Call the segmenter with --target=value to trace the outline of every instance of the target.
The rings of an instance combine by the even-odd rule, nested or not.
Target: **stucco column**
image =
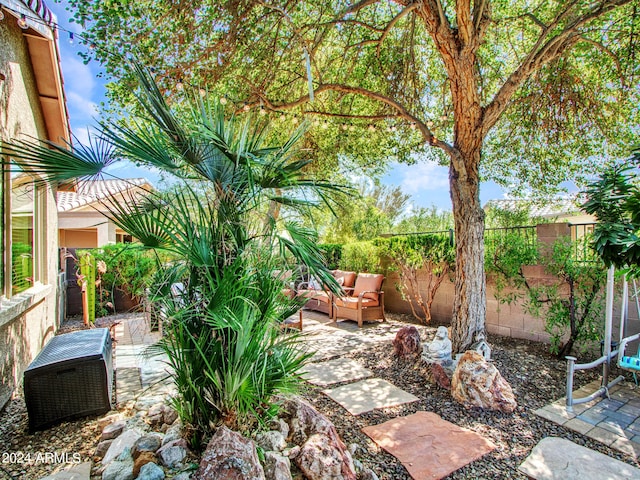
[[[98,225],[97,230],[97,247],[101,247],[108,244],[112,244],[116,243],[116,227],[114,223],[110,221],[106,221],[106,222]]]

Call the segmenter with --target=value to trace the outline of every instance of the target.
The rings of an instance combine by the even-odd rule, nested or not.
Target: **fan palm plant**
[[[3,145],[3,154],[21,169],[49,183],[58,184],[99,177],[110,164],[123,159],[170,174],[176,179],[171,190],[143,196],[130,195],[126,202],[106,201],[107,214],[118,226],[138,239],[145,247],[168,252],[177,262],[160,266],[153,298],[162,304],[167,318],[160,348],[167,353],[178,394],[174,401],[182,418],[194,427],[196,444],[218,420],[236,424],[265,411],[269,399],[276,391],[291,390],[299,381],[297,373],[305,358],[292,338],[279,335],[277,325],[300,306],[281,294],[284,284],[277,272],[287,268],[286,258],[306,267],[332,289],[340,289],[327,271],[313,231],[301,227],[292,214],[323,203],[331,204],[346,188],[305,176],[308,160],[299,159],[295,147],[304,130],[298,129],[283,145],[268,147],[266,126],[247,115],[244,120],[234,115],[227,118],[221,106],[211,107],[196,96],[188,103],[190,114],[180,115],[170,108],[147,69],[134,64],[140,86],[137,97],[143,117],[101,124],[101,134],[87,145],[60,147],[46,141],[19,140]],[[169,286],[178,282],[184,286],[178,297],[169,294]]]

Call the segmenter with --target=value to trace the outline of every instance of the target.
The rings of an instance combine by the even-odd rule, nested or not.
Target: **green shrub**
[[[601,339],[604,332],[604,290],[607,272],[604,263],[600,260],[586,262],[575,259],[575,244],[568,239],[560,239],[554,243],[551,254],[542,262],[547,272],[557,277],[559,282],[551,285],[541,285],[529,288],[530,300],[525,306],[526,311],[537,316],[545,316],[545,329],[551,336],[551,350],[561,358],[571,354],[573,348],[576,343],[585,348]]]
[[[537,265],[539,260],[537,241],[533,241],[517,232],[508,231],[502,235],[493,237],[490,242],[485,242],[485,270],[487,274],[492,276],[495,282],[494,295],[498,302],[510,304],[524,296],[523,289],[528,287],[521,268],[526,265]],[[505,294],[505,290],[511,286],[517,289]]]
[[[455,249],[448,234],[426,234],[420,235],[395,236],[390,238],[377,240],[380,252],[387,256],[391,260],[389,269],[398,273],[400,280],[396,287],[401,294],[403,299],[408,302],[415,317],[427,323],[431,321],[431,307],[436,293],[441,284],[454,268],[455,262]],[[421,269],[427,276],[419,281],[425,288],[419,289],[418,274]]]
[[[355,242],[342,245],[341,258],[338,266],[343,270],[359,272],[377,273],[381,271],[381,260],[379,246],[373,241],[364,241],[362,242]]]
[[[496,299],[502,303],[509,303],[523,298],[525,312],[545,319],[545,329],[551,336],[551,351],[561,358],[571,353],[576,343],[586,348],[601,337],[603,324],[603,289],[606,279],[606,269],[603,263],[591,255],[586,256],[592,261],[584,261],[584,256],[575,254],[584,244],[584,239],[579,239],[576,243],[567,238],[560,238],[555,242],[547,255],[539,259],[538,246],[517,235],[506,236],[486,251],[486,271],[494,276],[496,283]],[[555,276],[557,280],[549,284],[530,285],[525,276],[522,267],[526,265],[533,265],[541,263],[548,274]],[[503,292],[508,286],[514,289],[508,295]]]
[[[343,244],[322,244],[319,246],[324,255],[326,260],[326,264],[327,268],[333,270],[338,269],[341,261]]]
[[[220,421],[234,427],[246,428],[253,419],[267,418],[274,413],[267,400],[275,394],[294,391],[301,382],[300,369],[309,355],[302,352],[297,335],[279,335],[279,324],[299,309],[300,305],[282,294],[282,284],[267,267],[260,269],[249,269],[242,258],[223,270],[221,278],[209,277],[206,273],[196,281],[192,276],[183,296],[176,298],[159,291],[158,296],[167,317],[164,324],[164,335],[157,347],[166,352],[177,391],[173,403],[181,418],[193,427],[192,444],[196,448],[214,425]],[[160,283],[168,286],[177,278],[173,276]],[[208,290],[211,296],[205,300],[199,293]],[[209,290],[210,283],[215,283],[215,289]]]
[[[102,316],[115,311],[114,299],[115,291],[118,290],[127,295],[139,300],[144,296],[146,288],[150,285],[151,279],[156,269],[156,260],[150,251],[137,244],[128,244],[118,243],[94,249],[82,250],[77,251],[78,259],[85,253],[90,253],[95,259],[94,265],[98,265],[102,262],[103,268],[96,272],[96,277],[98,281],[98,297],[95,306],[96,316]]]

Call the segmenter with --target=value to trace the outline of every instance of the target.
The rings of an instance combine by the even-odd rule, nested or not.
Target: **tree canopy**
[[[251,0],[222,2],[90,1],[71,0],[78,21],[88,28],[88,41],[96,47],[87,53],[106,64],[107,71],[121,78],[113,87],[111,96],[125,106],[132,89],[122,59],[134,51],[164,79],[166,89],[181,80],[231,101],[237,110],[256,110],[266,115],[284,116],[285,126],[303,116],[313,117],[314,128],[304,141],[316,156],[332,163],[347,155],[365,166],[383,165],[388,159],[413,160],[412,152],[448,164],[456,234],[456,293],[452,318],[454,348],[459,351],[469,346],[476,334],[484,332],[485,294],[483,263],[484,214],[479,201],[479,182],[488,177],[519,192],[531,188],[540,191],[566,180],[595,173],[598,157],[619,156],[628,151],[633,133],[631,126],[638,124],[638,63],[636,59],[639,0],[424,0],[419,2],[380,0],[343,1]]]
[[[365,167],[381,166],[391,159],[415,161],[410,153],[423,152],[430,160],[449,161],[439,150],[426,148],[423,137],[452,143],[455,113],[451,91],[451,72],[433,42],[429,20],[450,28],[449,42],[460,41],[474,29],[477,39],[474,75],[480,104],[489,112],[482,136],[486,135],[481,174],[516,192],[533,184],[538,190],[592,171],[593,155],[624,156],[633,142],[630,125],[638,125],[637,52],[638,2],[625,0],[589,2],[583,1],[459,1],[435,0],[421,3],[365,0],[360,2],[326,1],[157,2],[151,0],[116,2],[70,0],[76,21],[86,27],[87,43],[95,47],[84,55],[99,60],[117,80],[109,86],[109,95],[120,107],[131,103],[133,77],[121,58],[136,52],[155,72],[168,90],[178,80],[229,100],[239,109],[246,104],[275,116],[289,127],[306,113],[315,119],[304,145],[334,166],[339,153],[357,159]],[[315,101],[309,101],[305,54],[309,55]],[[504,108],[503,120],[489,131]],[[460,22],[476,22],[465,26],[468,32],[461,31]]]

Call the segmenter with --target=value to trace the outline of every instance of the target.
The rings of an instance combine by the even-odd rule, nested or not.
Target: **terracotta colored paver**
[[[565,439],[554,437],[543,438],[519,468],[520,471],[531,478],[539,480],[623,480],[640,479],[640,469],[627,464],[603,454],[579,445]]]
[[[356,361],[348,358],[340,358],[319,363],[310,363],[305,366],[303,378],[310,383],[321,386],[325,386],[337,383],[356,380],[373,376],[373,372],[365,368]]]
[[[385,380],[377,378],[373,378],[360,381],[332,389],[324,390],[323,393],[342,406],[353,415],[358,415],[375,409],[395,406],[420,400],[413,395],[397,387]]]
[[[399,460],[414,480],[440,479],[495,449],[493,443],[473,431],[465,429],[444,420],[436,413],[420,411],[408,416],[395,418],[382,424],[363,428],[363,432],[371,438],[380,446]]]

